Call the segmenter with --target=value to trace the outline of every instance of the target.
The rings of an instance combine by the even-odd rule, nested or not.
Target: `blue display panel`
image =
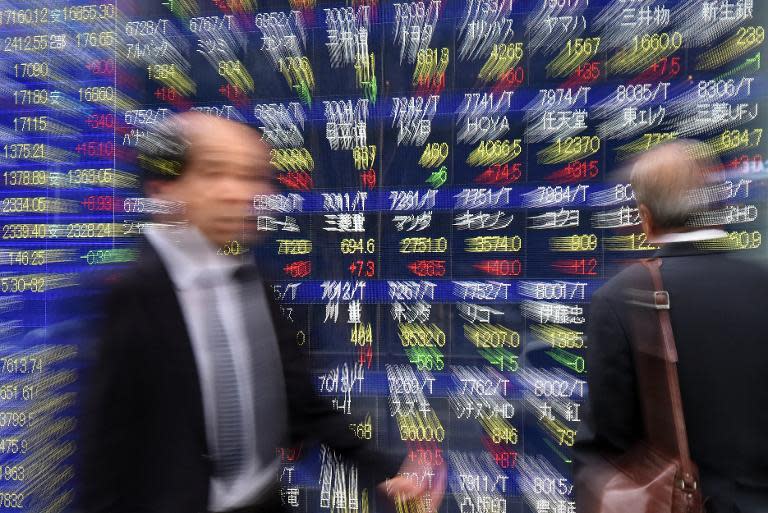
[[[84,272],[119,268],[135,259],[148,208],[134,163],[135,147],[147,131],[173,113],[193,109],[257,126],[272,149],[272,163],[284,191],[253,200],[267,242],[256,248],[235,240],[220,249],[223,254],[255,253],[278,280],[272,289],[295,331],[295,343],[311,357],[318,392],[331,399],[356,436],[418,462],[447,462],[451,478],[441,512],[572,512],[571,451],[585,398],[584,327],[591,293],[628,261],[650,253],[623,169],[632,157],[669,139],[692,138],[706,141],[723,164],[723,178],[715,188],[725,206],[702,219],[703,224],[726,224],[729,236],[709,243],[739,252],[762,253],[764,167],[762,110],[767,106],[761,60],[765,36],[764,6],[749,0],[491,0],[414,2],[203,0],[71,2],[0,1],[0,169],[2,173],[0,271],[0,511],[69,511],[77,478],[73,467],[80,327],[91,322],[90,311],[70,308],[89,292]],[[294,511],[381,511],[380,500],[354,467],[315,447],[280,448],[282,499]]]

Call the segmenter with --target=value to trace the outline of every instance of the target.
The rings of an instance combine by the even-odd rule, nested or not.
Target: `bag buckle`
[[[654,299],[653,307],[658,310],[670,310],[670,297],[668,292],[664,290],[661,291],[654,291],[653,295]]]
[[[697,481],[693,480],[687,480],[684,478],[679,481],[679,488],[681,491],[691,493],[697,491]]]

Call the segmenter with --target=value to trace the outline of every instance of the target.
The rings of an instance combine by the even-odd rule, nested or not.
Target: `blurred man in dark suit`
[[[723,250],[727,233],[707,225],[725,222],[724,210],[703,213],[709,198],[722,196],[709,179],[714,166],[701,156],[707,151],[696,143],[680,141],[660,146],[641,156],[633,166],[631,181],[643,226],[649,242],[658,246],[664,288],[669,292],[671,321],[678,351],[678,370],[684,415],[692,459],[700,468],[701,486],[709,511],[753,513],[768,511],[768,448],[763,430],[768,423],[768,375],[765,368],[768,357],[768,272],[763,264]],[[588,415],[578,431],[576,455],[583,451],[624,451],[644,435],[644,427],[630,342],[634,315],[628,300],[629,290],[653,290],[647,270],[637,263],[614,277],[593,295],[587,342]]]
[[[276,481],[280,462],[275,448],[301,440],[322,442],[359,464],[360,472],[386,482],[387,494],[420,499],[427,490],[397,473],[428,470],[401,466],[401,460],[376,451],[350,433],[348,421],[315,393],[308,366],[257,268],[240,258],[223,256],[220,248],[234,240],[255,243],[256,225],[252,210],[255,195],[275,193],[269,150],[256,132],[241,124],[190,112],[174,118],[146,136],[140,148],[139,162],[145,171],[146,209],[155,213],[137,264],[111,286],[104,303],[105,314],[98,347],[84,384],[81,438],[81,503],[85,511],[112,513],[200,513],[207,512],[269,513],[282,509]],[[444,487],[444,469],[438,469],[431,499],[439,505]]]

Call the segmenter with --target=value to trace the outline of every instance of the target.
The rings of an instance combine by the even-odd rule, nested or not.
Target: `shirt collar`
[[[160,256],[176,288],[184,289],[196,286],[204,286],[212,284],[211,280],[222,279],[231,280],[233,272],[242,264],[237,259],[231,258],[218,254],[218,250],[194,225],[184,224],[164,224],[152,223],[146,227],[145,232],[146,237]]]
[[[704,241],[726,237],[728,233],[723,230],[717,229],[702,229],[693,231],[674,233],[669,233],[657,236],[648,242],[656,244],[664,244],[684,242]]]

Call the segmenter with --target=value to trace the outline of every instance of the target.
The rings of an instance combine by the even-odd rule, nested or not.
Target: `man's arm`
[[[585,418],[579,427],[575,449],[577,458],[580,451],[591,450],[625,450],[643,434],[639,401],[637,394],[634,365],[629,338],[611,302],[598,291],[592,299],[587,335],[586,365],[588,389]]]
[[[271,313],[281,353],[284,369],[291,429],[294,440],[313,440],[324,443],[346,458],[357,463],[360,471],[380,483],[379,488],[393,500],[423,500],[428,492],[432,503],[425,511],[437,511],[442,501],[447,481],[447,471],[445,464],[428,468],[407,461],[394,450],[378,451],[370,441],[358,439],[349,429],[349,420],[332,407],[330,402],[319,396],[312,382],[308,359],[297,348],[293,331],[281,315],[279,307],[274,301],[269,301]],[[427,471],[433,472],[434,478],[429,490],[426,478],[417,483],[400,474],[422,474]]]
[[[349,419],[334,409],[328,400],[318,395],[310,373],[310,363],[304,354],[297,348],[293,331],[287,323],[281,319],[279,313],[272,304],[272,314],[281,351],[285,377],[292,438],[300,440],[312,440],[326,444],[344,457],[357,463],[361,472],[370,475],[377,481],[383,481],[396,475],[403,461],[401,456],[376,450],[371,442],[357,438],[349,428]]]

